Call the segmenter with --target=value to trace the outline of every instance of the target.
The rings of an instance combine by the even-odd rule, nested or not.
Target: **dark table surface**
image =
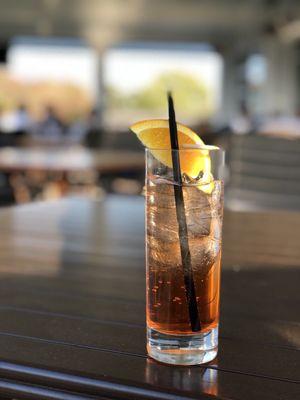
[[[279,212],[253,213],[227,211],[225,215],[221,307],[221,326],[218,358],[208,365],[191,367],[177,367],[160,364],[148,358],[145,351],[144,244],[143,199],[136,197],[114,197],[99,202],[79,199],[68,199],[55,202],[41,203],[0,210],[0,397],[23,399],[177,399],[300,399],[300,323],[299,319],[300,265],[300,213]]]

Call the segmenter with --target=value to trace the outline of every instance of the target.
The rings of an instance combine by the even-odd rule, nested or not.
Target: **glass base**
[[[205,333],[190,335],[174,335],[164,334],[150,328],[147,328],[147,349],[149,356],[158,361],[169,364],[184,365],[197,365],[206,363],[212,360],[216,357],[218,349],[218,326]]]

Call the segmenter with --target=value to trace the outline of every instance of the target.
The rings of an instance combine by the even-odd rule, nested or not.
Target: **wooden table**
[[[299,316],[300,214],[283,212],[271,213],[239,213],[227,212],[225,216],[220,346],[218,358],[207,366],[177,367],[160,364],[148,358],[145,351],[144,252],[143,199],[132,197],[109,197],[102,202],[74,199],[28,205],[0,210],[0,398],[35,399],[177,399],[232,399],[236,400],[259,399],[300,399],[300,325]]]

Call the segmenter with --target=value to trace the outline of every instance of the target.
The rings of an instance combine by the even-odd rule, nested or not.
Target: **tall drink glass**
[[[218,147],[206,146],[199,148],[186,148],[177,150],[180,162],[199,157],[201,167],[204,153],[210,165],[200,171],[196,178],[192,178],[183,172],[181,186],[183,197],[184,222],[186,229],[182,231],[178,217],[178,209],[175,199],[174,186],[179,184],[174,181],[173,169],[163,164],[159,160],[171,160],[171,150],[146,149],[146,257],[147,349],[150,356],[159,361],[171,364],[190,365],[206,363],[216,356],[218,348],[219,303],[220,287],[220,273],[223,206],[223,182],[221,178],[224,154]]]

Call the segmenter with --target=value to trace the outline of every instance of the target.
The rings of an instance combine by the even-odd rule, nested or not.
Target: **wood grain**
[[[57,202],[36,204],[0,210],[0,377],[0,394],[27,399],[26,390],[34,393],[41,384],[45,390],[45,398],[54,398],[53,391],[74,396],[89,396],[99,398],[182,399],[186,398],[253,399],[258,392],[263,399],[294,399],[300,396],[300,384],[299,255],[300,214],[287,212],[249,213],[229,211],[225,212],[221,306],[220,352],[217,359],[208,366],[196,367],[171,367],[157,363],[147,358],[145,350],[144,213],[143,198],[110,196],[101,203],[80,199],[68,199]]]

